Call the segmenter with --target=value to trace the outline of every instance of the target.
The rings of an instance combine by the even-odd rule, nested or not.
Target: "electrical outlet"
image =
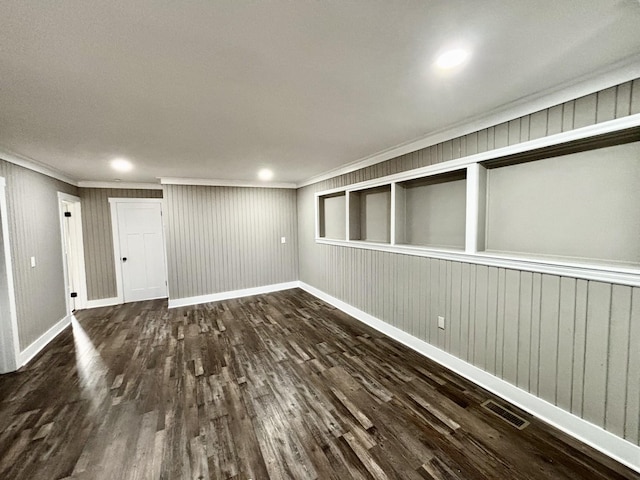
[[[33,255],[31,258],[30,256],[30,264],[33,269],[36,265],[36,259]]]
[[[438,328],[443,329],[445,329],[445,317],[441,316],[438,316]]]
[[[281,237],[281,243],[284,244],[286,243],[286,237],[282,236],[284,237]]]

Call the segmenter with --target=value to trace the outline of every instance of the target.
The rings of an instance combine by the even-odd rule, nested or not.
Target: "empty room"
[[[431,0],[220,0],[183,2],[6,0],[0,3],[0,480],[225,479],[640,480],[640,2],[636,0],[515,1]]]

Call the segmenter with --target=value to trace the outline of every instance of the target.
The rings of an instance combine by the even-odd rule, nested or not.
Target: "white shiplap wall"
[[[25,349],[66,316],[65,294],[57,191],[77,195],[76,187],[42,174],[4,161],[0,161],[0,176],[5,177],[8,213],[8,219],[17,313],[19,342],[21,351]],[[36,267],[32,268],[29,261],[32,256],[36,258]]]
[[[170,300],[193,297],[293,281],[298,280],[297,248],[296,191],[290,189],[173,185],[163,185],[166,206],[168,271]],[[281,243],[281,237],[286,237],[286,243]]]

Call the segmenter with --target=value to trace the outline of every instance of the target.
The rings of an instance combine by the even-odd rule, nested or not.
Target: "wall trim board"
[[[122,303],[118,297],[112,297],[110,298],[96,299],[92,300],[88,300],[85,304],[84,309],[88,309],[104,307],[117,305]]]
[[[109,197],[107,202],[111,205],[121,203],[161,203],[165,200],[162,198],[146,198],[128,197],[124,198],[116,197]]]
[[[266,182],[242,180],[212,179],[187,178],[165,177],[160,177],[160,181],[162,185],[179,185],[202,186],[213,186],[236,187],[267,188],[294,189],[298,188],[296,183],[278,182]]]
[[[162,190],[162,185],[158,183],[144,183],[122,182],[111,182],[89,181],[79,181],[77,184],[78,187],[83,188],[94,188],[117,189],[132,189],[155,190]]]
[[[111,229],[114,260],[114,270],[116,282],[116,287],[117,303],[119,304],[124,303],[123,282],[122,277],[120,247],[120,240],[118,227],[117,204],[114,198],[109,198],[108,200],[110,209]]]
[[[0,159],[4,160],[15,165],[34,171],[74,186],[78,186],[78,182],[52,167],[20,154],[14,153],[2,146],[0,146]]]
[[[300,281],[300,288],[419,353],[431,359],[540,419],[634,470],[640,472],[640,447],[625,440],[501,379],[401,330],[312,286]]]
[[[393,182],[400,182],[461,170],[473,165],[525,153],[531,152],[549,147],[561,146],[573,142],[590,139],[609,134],[614,135],[619,132],[630,131],[637,137],[636,131],[632,130],[640,126],[640,113],[606,121],[539,138],[462,157],[438,163],[383,176],[339,187],[314,192],[315,197],[343,192],[348,192],[377,187],[389,184]]]
[[[54,339],[71,324],[71,320],[73,314],[64,317],[51,327],[29,346],[20,352],[18,360],[18,368],[19,368],[25,365],[30,361]]]
[[[406,245],[395,245],[372,242],[349,240],[351,241],[320,238],[316,238],[314,242],[321,244],[387,252],[405,255],[433,258],[444,260],[511,269],[531,272],[542,273],[630,286],[635,287],[640,287],[640,270],[637,268],[606,265],[600,266],[593,263],[583,263],[547,258],[513,254],[502,254],[490,252],[482,252],[470,253],[463,251],[447,250],[427,247]]]
[[[90,309],[105,307],[120,305],[126,303],[121,301],[118,297],[111,297],[109,298],[97,299],[88,301],[83,308],[83,310]],[[149,301],[168,298],[165,296],[160,296],[162,297],[156,297],[139,301]]]
[[[432,132],[423,137],[383,150],[350,163],[308,178],[297,183],[298,188],[310,185],[374,165],[449,140],[485,129],[527,115],[636,79],[640,77],[640,55],[634,55],[630,57],[584,77],[578,82],[570,81],[547,90],[535,93],[499,107],[493,110]]]
[[[299,287],[299,281],[288,282],[268,285],[263,286],[236,290],[198,296],[175,299],[169,299],[168,308],[174,308],[212,302],[249,296],[275,292]]]

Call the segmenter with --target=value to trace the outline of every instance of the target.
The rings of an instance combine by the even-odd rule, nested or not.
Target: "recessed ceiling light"
[[[454,68],[461,65],[467,61],[470,57],[470,53],[468,50],[461,48],[457,48],[455,49],[449,50],[443,53],[436,59],[435,64],[439,69],[448,70]]]
[[[112,160],[110,164],[112,168],[118,171],[123,172],[127,172],[133,169],[133,165],[132,164],[129,160],[122,158],[117,158],[113,160]]]
[[[264,181],[268,181],[272,179],[274,174],[272,170],[266,168],[259,170],[258,175],[259,179]]]

